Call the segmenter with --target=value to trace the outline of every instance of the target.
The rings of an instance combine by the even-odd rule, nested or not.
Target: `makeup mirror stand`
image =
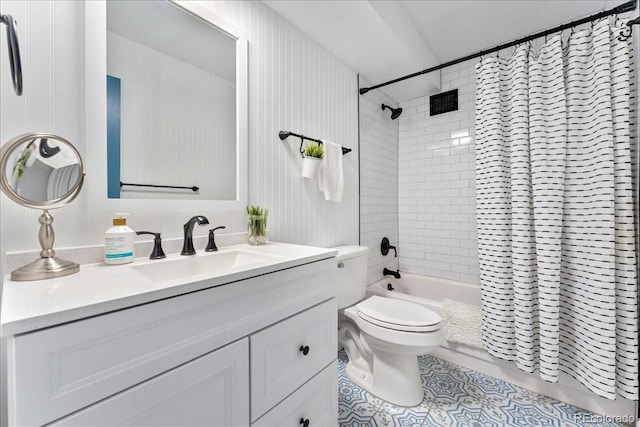
[[[18,281],[27,281],[44,279],[64,276],[78,272],[80,268],[78,264],[74,262],[61,259],[55,256],[53,245],[55,238],[55,233],[52,226],[53,218],[47,209],[42,212],[37,221],[41,224],[39,232],[39,241],[42,249],[40,252],[40,258],[16,270],[11,273],[11,279]]]
[[[48,210],[65,206],[77,197],[82,188],[84,180],[84,171],[82,159],[76,148],[67,140],[59,136],[46,133],[27,133],[18,136],[7,142],[0,151],[0,188],[13,201],[25,207],[44,210],[38,219],[39,224],[40,258],[11,272],[11,280],[18,281],[40,280],[64,276],[78,272],[80,267],[77,263],[57,258],[53,249],[55,234],[52,224],[54,219]]]

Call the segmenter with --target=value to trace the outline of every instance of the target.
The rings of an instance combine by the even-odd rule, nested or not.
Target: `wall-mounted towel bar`
[[[145,187],[158,188],[182,189],[186,189],[191,190],[196,193],[199,189],[199,187],[195,186],[173,186],[163,185],[143,184],[125,183],[121,181],[120,182],[120,187],[127,186]]]
[[[303,146],[304,139],[305,140],[313,141],[319,144],[323,143],[321,140],[312,138],[299,134],[288,131],[279,131],[279,139],[284,140],[290,136],[294,136],[301,139],[300,144],[300,148],[299,150],[302,156],[304,152],[302,145]],[[342,151],[343,155],[352,151],[352,149],[348,148],[342,147]]]

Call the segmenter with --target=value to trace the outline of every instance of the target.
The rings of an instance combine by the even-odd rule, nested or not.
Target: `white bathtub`
[[[440,314],[442,302],[446,299],[453,300],[477,306],[481,306],[481,293],[479,285],[437,278],[406,273],[401,273],[401,279],[396,279],[392,277],[387,277],[371,285],[367,289],[367,296],[376,295],[412,301],[435,311]],[[388,287],[389,283],[395,290],[389,292]]]
[[[570,377],[561,375],[559,383],[554,384],[543,381],[535,374],[529,374],[518,370],[514,363],[495,358],[483,350],[465,345],[444,341],[441,347],[430,353],[434,356],[487,375],[501,379],[520,386],[597,413],[618,416],[635,413],[634,401],[619,398],[613,401],[602,398],[592,393]],[[440,314],[442,313],[441,305],[445,298],[481,307],[481,290],[479,285],[401,272],[401,279],[387,277],[368,286],[367,296],[375,295],[406,300],[422,305]],[[386,289],[390,283],[394,291]]]

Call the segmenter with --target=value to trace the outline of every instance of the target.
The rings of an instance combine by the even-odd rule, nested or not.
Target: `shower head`
[[[382,110],[384,110],[387,108],[392,111],[391,118],[393,120],[394,120],[398,118],[402,113],[403,109],[399,107],[397,108],[393,108],[387,105],[383,104],[382,105]]]

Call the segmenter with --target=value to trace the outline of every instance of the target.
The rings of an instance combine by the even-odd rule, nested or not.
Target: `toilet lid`
[[[379,326],[400,331],[417,332],[431,332],[439,329],[441,318],[438,314],[427,308],[417,304],[397,299],[387,298],[376,296],[372,296],[357,305],[359,317],[369,322]]]

